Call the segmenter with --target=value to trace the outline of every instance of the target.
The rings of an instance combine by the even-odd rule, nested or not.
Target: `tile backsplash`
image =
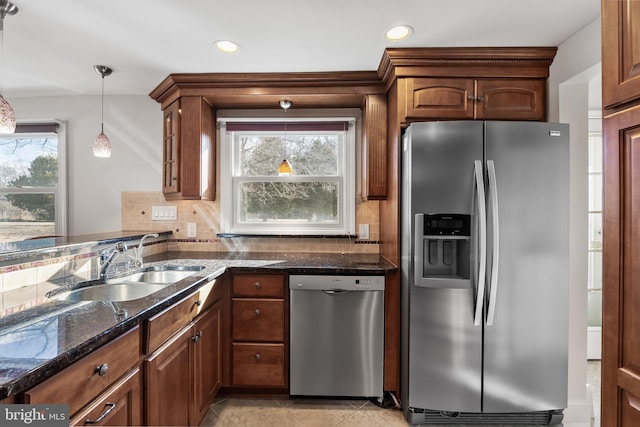
[[[169,250],[183,251],[248,252],[314,252],[337,253],[379,253],[379,209],[377,201],[362,202],[359,196],[356,208],[356,230],[358,224],[369,224],[369,240],[360,240],[355,237],[347,238],[317,237],[245,237],[223,238],[218,237],[220,226],[220,210],[218,201],[166,201],[161,192],[122,192],[122,229],[129,231],[143,230],[160,231],[172,230],[173,235],[168,244]],[[152,221],[151,216],[152,206],[171,206],[177,206],[177,221]],[[187,223],[196,223],[197,238],[187,238]]]

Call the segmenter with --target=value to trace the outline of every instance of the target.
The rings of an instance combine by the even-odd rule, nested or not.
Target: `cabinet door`
[[[475,112],[475,118],[480,119],[523,120],[534,120],[543,121],[545,117],[545,80],[496,79],[476,81]]]
[[[87,425],[96,426],[138,426],[142,424],[141,383],[141,376],[140,371],[137,367],[121,379],[100,396],[86,408],[70,420],[70,426],[83,426]]]
[[[602,52],[602,63],[603,107],[614,106],[638,98],[640,91],[640,1],[634,0],[602,0],[602,25],[604,30],[602,34],[602,45],[606,47]]]
[[[191,379],[191,356],[192,328],[190,324],[177,333],[144,361],[145,385],[145,420],[147,425],[160,426],[189,426],[189,418]]]
[[[441,119],[472,119],[474,115],[473,97],[474,93],[474,83],[473,79],[457,78],[408,78],[406,83],[405,106],[407,119],[415,118],[420,119],[426,118]]]
[[[176,100],[164,110],[163,151],[163,193],[166,194],[176,193],[180,191],[180,172],[179,167],[180,163],[179,159],[180,151],[180,101]]]
[[[626,112],[613,115],[604,119],[604,160],[603,265],[603,319],[602,374],[602,425],[628,427],[640,425],[640,339],[640,265],[638,258],[640,247],[640,106]]]
[[[193,330],[196,337],[193,346],[193,372],[194,378],[191,423],[197,425],[202,420],[221,385],[222,366],[220,317],[221,313],[221,301],[219,300],[195,320]]]

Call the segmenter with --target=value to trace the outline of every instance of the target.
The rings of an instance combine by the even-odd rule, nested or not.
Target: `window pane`
[[[10,193],[0,193],[0,241],[5,242],[18,241],[34,237],[50,235],[55,235],[55,196],[52,194],[30,193],[26,194]]]
[[[238,135],[238,144],[239,162],[238,169],[234,175],[239,176],[278,176],[277,168],[283,159],[287,159],[293,169],[292,175],[305,176],[338,176],[338,157],[340,138],[336,133],[328,135],[295,135],[285,134],[264,136]]]
[[[602,249],[602,213],[590,213],[589,216],[588,226],[589,228],[589,249]]]
[[[54,187],[58,185],[58,154],[57,150],[58,144],[56,135],[49,137],[29,137],[25,138],[5,137],[0,138],[0,187]]]
[[[588,274],[588,289],[602,289],[602,252],[598,251],[588,252],[588,263],[589,267]]]
[[[272,223],[299,224],[303,225],[315,223],[322,224],[338,224],[338,206],[339,194],[337,182],[306,182],[302,183],[280,182],[239,182],[239,188],[238,215],[237,219],[239,223]]]

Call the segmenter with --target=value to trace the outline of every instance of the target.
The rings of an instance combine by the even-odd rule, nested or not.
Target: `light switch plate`
[[[152,206],[152,221],[166,221],[177,220],[177,206]]]
[[[359,240],[369,240],[369,224],[359,224],[359,228],[358,237]]]
[[[189,238],[193,238],[197,237],[197,228],[196,223],[187,223],[187,237]]]

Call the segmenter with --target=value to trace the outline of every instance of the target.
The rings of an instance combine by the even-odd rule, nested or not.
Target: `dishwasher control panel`
[[[346,275],[291,275],[289,278],[289,286],[290,290],[337,290],[360,291],[381,291],[385,289],[385,280],[384,276],[378,275],[356,275],[352,276]]]

